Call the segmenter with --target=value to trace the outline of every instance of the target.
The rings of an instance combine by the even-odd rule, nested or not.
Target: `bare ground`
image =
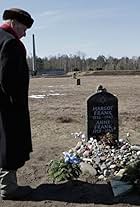
[[[94,183],[92,179],[82,176],[79,180],[72,183],[68,182],[54,184],[48,179],[47,172],[48,164],[50,160],[61,156],[62,152],[66,151],[75,146],[78,141],[70,134],[77,132],[86,132],[86,124],[85,120],[86,114],[86,101],[87,97],[94,93],[98,85],[101,84],[111,93],[117,96],[119,101],[119,137],[125,139],[128,132],[130,133],[130,139],[132,143],[140,144],[140,76],[132,76],[87,76],[80,77],[81,85],[77,86],[77,80],[70,77],[56,78],[33,78],[30,82],[30,95],[45,95],[45,97],[41,99],[37,99],[29,98],[31,120],[33,147],[34,150],[31,156],[31,160],[26,163],[18,172],[18,180],[20,185],[30,185],[34,189],[31,195],[23,201],[0,201],[0,207],[37,207],[45,206],[48,207],[61,207],[65,206],[72,207],[90,207],[92,206],[105,207],[110,205],[119,207],[126,206],[140,206],[140,196],[135,193],[115,198],[113,196],[111,188],[107,183]]]

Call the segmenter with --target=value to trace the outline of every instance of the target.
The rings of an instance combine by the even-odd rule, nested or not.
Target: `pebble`
[[[127,165],[128,167],[128,164],[132,163],[138,159],[140,158],[140,145],[131,145],[128,140],[119,139],[118,145],[117,147],[113,146],[110,146],[105,143],[102,143],[100,140],[99,143],[96,139],[90,138],[90,140],[88,141],[82,142],[78,142],[75,148],[74,148],[77,154],[80,154],[81,160],[83,160],[83,162],[82,163],[88,164],[86,165],[82,164],[82,167],[84,166],[84,170],[87,170],[90,174],[98,176],[99,179],[103,179],[108,177],[109,176],[115,176],[120,173],[122,173],[122,169],[123,167],[123,171]],[[82,134],[77,134],[82,137]],[[95,164],[94,168],[93,164]]]
[[[89,164],[90,163],[81,162],[80,164],[80,168],[83,174],[85,173],[89,173],[90,175],[95,176],[97,173],[96,169]]]

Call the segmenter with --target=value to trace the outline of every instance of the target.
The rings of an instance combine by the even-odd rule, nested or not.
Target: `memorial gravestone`
[[[80,79],[77,79],[77,85],[80,85]]]
[[[118,140],[118,101],[117,97],[108,92],[107,91],[107,90],[100,85],[97,90],[97,92],[89,97],[88,96],[87,103],[87,136],[88,140],[90,137],[96,138],[94,139],[100,140],[104,135],[108,134],[108,133],[112,135],[115,140]]]

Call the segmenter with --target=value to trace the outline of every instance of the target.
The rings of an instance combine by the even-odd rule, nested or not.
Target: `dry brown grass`
[[[78,132],[86,132],[86,101],[87,97],[94,93],[98,85],[102,84],[107,90],[117,96],[119,101],[119,134],[120,138],[126,138],[126,133],[130,133],[130,139],[132,143],[140,143],[140,76],[132,76],[81,76],[81,86],[76,86],[76,80],[70,77],[56,78],[33,78],[30,82],[30,95],[37,94],[44,94],[46,98],[40,99],[29,99],[31,120],[33,146],[34,152],[32,153],[31,160],[22,168],[18,171],[18,179],[20,184],[29,184],[36,189],[35,194],[37,196],[38,202],[36,202],[34,197],[29,201],[19,202],[21,201],[16,202],[8,201],[10,202],[1,203],[0,206],[6,207],[25,206],[31,207],[40,206],[54,207],[55,206],[81,207],[98,206],[103,207],[109,204],[110,200],[103,196],[102,192],[106,192],[104,186],[92,186],[85,183],[76,184],[75,188],[70,187],[71,192],[68,199],[68,193],[69,185],[57,186],[53,189],[53,186],[48,187],[46,183],[50,182],[47,176],[47,165],[50,160],[58,157],[65,151],[75,146],[78,140],[75,140],[71,133]],[[127,200],[125,202],[122,200],[117,203],[112,203],[113,206],[131,206],[138,205],[138,201],[134,202]],[[85,202],[87,198],[90,202]],[[74,197],[72,201],[71,194]]]

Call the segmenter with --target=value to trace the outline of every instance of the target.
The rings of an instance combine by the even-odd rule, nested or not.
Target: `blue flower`
[[[63,152],[65,163],[75,164],[79,164],[80,163],[80,159],[74,154],[66,152]]]

